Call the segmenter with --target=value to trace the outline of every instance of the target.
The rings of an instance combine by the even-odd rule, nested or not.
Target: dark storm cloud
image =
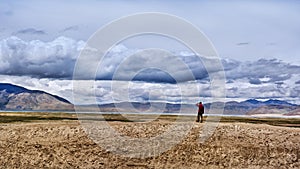
[[[300,84],[300,79],[299,81],[295,82],[295,84]]]

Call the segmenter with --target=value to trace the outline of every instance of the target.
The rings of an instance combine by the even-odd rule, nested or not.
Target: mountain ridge
[[[31,90],[21,86],[15,85],[8,83],[0,83],[0,91],[5,90],[9,93],[14,93],[18,94],[23,92],[34,93],[39,93],[48,94],[54,97],[59,100],[64,102],[72,104],[71,103],[71,102],[66,99],[62,97],[57,96],[47,92],[39,90]]]
[[[214,107],[220,107],[224,103],[224,110],[223,115],[245,115],[264,114],[261,112],[255,111],[263,107],[267,110],[275,110],[276,106],[279,110],[283,110],[284,113],[280,113],[283,114],[288,113],[297,109],[300,107],[299,105],[293,104],[286,101],[278,100],[274,99],[270,99],[266,101],[261,101],[254,99],[250,99],[243,101],[239,102],[235,101],[223,102],[218,102],[208,103],[204,104],[205,108],[206,108],[206,112],[209,112],[211,106],[214,104]],[[158,102],[147,102],[143,103],[135,102],[120,102],[118,103],[111,103],[96,105],[94,105],[95,109],[99,109],[104,112],[108,111],[123,112],[152,112],[175,113],[179,113],[182,107],[182,112],[188,112],[193,113],[197,112],[197,107],[193,104],[166,103]],[[265,112],[269,114],[271,112]],[[277,112],[279,111],[275,111],[275,113]]]
[[[74,109],[72,103],[65,99],[56,95],[51,94],[44,91],[38,90],[30,90],[24,87],[8,83],[0,83],[0,109],[3,110],[53,110],[51,111],[67,110],[69,111]]]

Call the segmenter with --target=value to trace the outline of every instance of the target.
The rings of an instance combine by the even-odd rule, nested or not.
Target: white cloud
[[[50,42],[45,42],[37,40],[28,41],[24,41],[16,37],[11,37],[9,38],[0,40],[0,62],[1,66],[0,73],[8,75],[25,75],[42,78],[62,78],[71,77],[73,71],[73,67],[79,52],[84,45],[84,41],[76,41],[72,39],[64,37],[60,37]]]
[[[75,100],[77,104],[92,104],[96,100],[101,104],[105,103],[125,101],[151,101],[174,102],[193,103],[201,100],[206,103],[215,101],[215,98],[211,97],[210,83],[203,84],[196,81],[177,84],[156,83],[138,82],[114,81],[90,81],[84,81],[92,84],[92,88],[85,85],[75,91],[78,97]],[[256,85],[249,84],[247,79],[240,79],[232,83],[226,85],[227,100],[235,100],[239,101],[251,98],[268,99],[270,98],[275,99],[283,99],[300,104],[299,96],[300,92],[300,86],[298,85],[292,86],[288,84],[283,84],[281,87],[275,84],[266,83],[258,86]],[[48,92],[65,98],[74,103],[73,96],[72,84],[77,81],[68,80],[40,79],[22,76],[12,76],[0,75],[0,81],[20,85],[33,90],[43,90]]]
[[[129,49],[121,44],[114,47],[105,57],[98,70],[97,75],[96,88],[83,88],[79,91],[80,99],[79,103],[90,103],[95,93],[98,101],[105,103],[113,101],[126,101],[130,100],[134,101],[149,100],[177,102],[181,101],[186,102],[193,102],[201,99],[206,101],[213,100],[211,93],[214,89],[210,86],[209,75],[205,68],[209,67],[212,72],[218,72],[223,69],[214,66],[214,60],[198,57],[189,52],[184,51],[170,54],[159,50],[153,50]],[[85,43],[82,41],[77,41],[71,38],[61,37],[49,42],[45,42],[37,40],[29,41],[25,41],[16,37],[11,37],[0,41],[0,81],[12,83],[33,89],[44,90],[51,93],[59,95],[73,101],[72,94],[72,80],[73,68],[80,51],[83,47]],[[297,100],[299,95],[299,88],[300,66],[295,65],[274,59],[261,59],[256,61],[246,62],[238,61],[230,59],[222,59],[228,83],[226,85],[228,98],[236,99],[245,98],[283,98],[289,100]],[[95,61],[100,54],[95,54],[97,51],[87,48],[88,57],[83,60],[85,64],[82,72],[82,80],[94,80],[92,75],[93,70],[97,70],[98,63]],[[115,88],[112,90],[110,86],[113,75],[116,80],[125,80],[123,81],[113,81]],[[181,83],[176,84],[172,84],[172,78],[179,79]],[[134,77],[137,81],[127,83]],[[196,81],[191,77],[190,72],[196,77]],[[123,93],[129,90],[129,95]]]
[[[42,35],[46,34],[46,32],[42,30],[38,30],[33,28],[25,28],[27,29],[23,29],[18,31],[12,34],[18,35],[19,34],[23,34],[38,35]]]
[[[239,60],[256,60],[259,58],[276,58],[284,60],[287,62],[300,64],[299,57],[299,45],[300,41],[298,37],[300,28],[300,22],[299,18],[300,12],[300,3],[294,0],[278,1],[257,0],[231,1],[194,1],[187,3],[183,1],[145,1],[141,2],[131,1],[94,1],[87,3],[79,1],[57,1],[59,0],[45,1],[30,0],[28,1],[0,1],[0,20],[5,30],[0,34],[0,38],[6,38],[13,33],[23,29],[30,28],[47,32],[47,35],[39,36],[40,39],[49,41],[59,36],[70,36],[75,39],[82,39],[86,40],[99,28],[115,19],[136,13],[153,11],[173,14],[186,19],[198,27],[210,38],[222,57],[229,57]],[[36,36],[25,36],[26,40],[33,40]],[[235,44],[248,42],[248,45],[238,46]],[[62,32],[63,29],[70,30],[79,30],[73,31]],[[156,43],[165,43],[157,40]]]

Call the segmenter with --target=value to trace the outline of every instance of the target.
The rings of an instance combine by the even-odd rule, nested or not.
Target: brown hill
[[[295,108],[295,107],[283,105],[264,105],[266,106],[262,106],[258,108],[252,110],[246,113],[246,115],[250,115],[263,114],[274,114],[283,115],[288,113],[294,110]]]
[[[62,111],[60,110],[71,111],[74,109],[73,104],[72,104],[68,101],[65,99],[58,96],[47,93],[43,91],[35,90],[29,90],[25,88],[18,86],[10,84],[2,83],[0,83],[0,109],[3,110],[37,110],[37,111],[41,110]]]
[[[284,115],[289,116],[300,116],[300,107],[294,110],[284,114]]]

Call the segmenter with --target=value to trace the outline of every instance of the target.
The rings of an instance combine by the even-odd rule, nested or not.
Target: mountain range
[[[0,83],[0,110],[23,111],[27,110],[30,111],[74,111],[74,105],[64,98],[39,90],[30,90],[20,86],[6,83]],[[204,104],[207,113],[212,113],[209,108],[213,105],[211,104],[220,105],[224,104],[224,115],[250,115],[271,114],[291,116],[300,115],[300,105],[292,104],[286,101],[271,99],[266,101],[262,101],[251,99],[240,102],[232,101],[224,103],[220,102],[208,103]],[[157,102],[147,102],[143,103],[139,102],[122,102],[120,103],[114,103],[95,105],[84,105],[76,106],[76,111],[95,111],[110,112],[152,112],[175,113],[180,113],[180,109],[182,113],[193,114],[197,112],[197,108],[194,103],[192,104],[177,104]]]
[[[217,106],[224,104],[224,110],[223,115],[252,115],[263,114],[290,115],[288,116],[296,115],[300,115],[300,106],[286,102],[287,101],[275,100],[271,99],[266,101],[259,101],[254,99],[250,99],[245,101],[240,102],[232,101],[224,103],[220,102],[217,102],[204,104],[205,109],[208,114],[213,114],[210,109],[213,103]],[[120,102],[122,103],[107,104],[99,105],[101,111],[130,112],[152,112],[175,113],[179,113],[181,108],[181,112],[184,113],[192,114],[197,112],[197,107],[193,104],[176,104],[155,102],[153,103],[140,103]]]
[[[43,91],[37,90],[30,90],[20,86],[17,86],[12,84],[4,83],[0,83],[0,110],[11,110],[15,111],[22,110],[30,110],[59,111],[69,111],[74,110],[73,104],[71,103],[67,100],[63,98]]]

